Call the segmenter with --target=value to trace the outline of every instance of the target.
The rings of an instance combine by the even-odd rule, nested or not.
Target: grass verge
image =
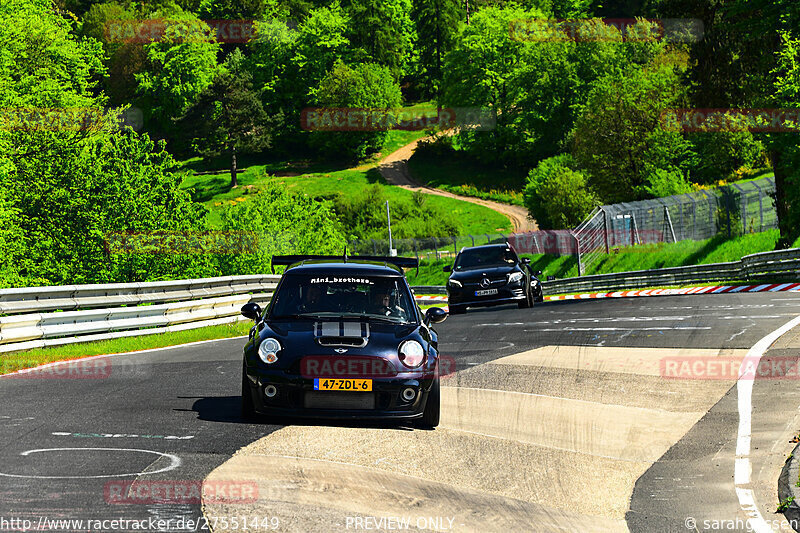
[[[403,188],[388,185],[375,168],[369,169],[349,169],[329,172],[311,173],[294,176],[283,176],[269,177],[265,175],[242,187],[218,194],[203,203],[209,210],[209,221],[213,228],[220,224],[220,215],[225,206],[240,202],[246,202],[250,196],[269,181],[280,184],[288,190],[301,194],[314,197],[323,197],[337,194],[352,195],[359,193],[374,183],[379,183],[391,205],[393,200],[406,202],[413,200],[413,193]],[[457,199],[434,195],[428,195],[424,198],[427,203],[453,215],[461,222],[460,233],[465,234],[473,233],[480,234],[511,230],[511,224],[507,217],[486,207]],[[205,179],[210,176],[198,176]]]
[[[205,340],[222,339],[247,335],[251,326],[249,321],[234,323],[175,332],[140,336],[36,349],[12,353],[0,356],[0,375],[49,363],[99,355],[122,353],[178,345]]]

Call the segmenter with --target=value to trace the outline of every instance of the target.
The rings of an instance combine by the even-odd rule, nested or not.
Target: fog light
[[[416,394],[416,390],[410,387],[403,390],[402,395],[403,399],[407,401],[411,401],[415,398]]]
[[[266,397],[271,398],[275,397],[277,394],[277,388],[273,385],[270,384],[265,387],[264,390]]]

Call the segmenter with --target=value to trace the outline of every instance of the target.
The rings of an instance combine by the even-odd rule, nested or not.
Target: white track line
[[[740,368],[737,383],[739,422],[737,440],[734,476],[735,489],[741,508],[749,518],[747,523],[752,531],[759,533],[765,533],[773,531],[769,523],[765,521],[757,507],[753,490],[745,486],[750,484],[751,467],[750,458],[752,419],[752,393],[756,369],[762,356],[777,339],[794,327],[800,324],[800,315],[758,341],[748,352],[744,359]]]

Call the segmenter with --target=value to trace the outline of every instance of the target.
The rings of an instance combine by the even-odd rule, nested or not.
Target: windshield
[[[460,270],[476,268],[504,266],[513,265],[518,262],[517,256],[515,252],[508,248],[476,248],[463,250],[459,255],[456,261],[455,269]]]
[[[348,317],[365,317],[371,319],[402,323],[412,322],[416,319],[415,304],[402,278],[360,276],[290,275],[283,280],[274,299],[270,314],[270,319],[294,318]]]

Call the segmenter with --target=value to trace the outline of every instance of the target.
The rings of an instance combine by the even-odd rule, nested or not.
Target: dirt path
[[[411,177],[408,165],[408,161],[413,153],[418,141],[415,141],[390,154],[380,162],[378,168],[381,174],[388,183],[414,191],[420,191],[427,194],[434,194],[453,198],[485,206],[506,216],[510,219],[515,233],[531,231],[538,229],[535,221],[528,218],[528,210],[521,206],[510,205],[472,197],[458,195],[445,191],[420,184]]]

